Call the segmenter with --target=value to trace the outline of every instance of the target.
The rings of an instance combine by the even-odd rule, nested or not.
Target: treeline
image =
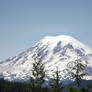
[[[49,78],[49,80],[46,86],[45,82],[46,83],[45,77],[46,79],[46,74],[45,67],[44,63],[41,61],[43,61],[41,56],[38,54],[36,54],[34,58],[34,61],[32,70],[32,74],[30,79],[28,83],[26,83],[12,82],[6,81],[3,79],[0,80],[0,92],[92,92],[92,86],[91,84],[89,85],[84,86],[84,84],[81,85],[81,81],[83,80],[84,76],[87,76],[86,67],[86,65],[81,62],[81,60],[80,56],[77,56],[77,60],[76,58],[75,61],[72,61],[67,64],[67,73],[66,75],[70,77],[70,78],[74,80],[74,84],[73,85],[69,85],[65,86],[63,84],[64,81],[61,81],[62,75],[60,75],[60,72],[57,66],[56,69],[52,76],[54,77]]]
[[[14,82],[7,81],[3,79],[0,79],[0,92],[32,92],[30,88],[29,84],[26,83]]]
[[[58,92],[58,90],[54,90],[55,88],[50,89],[50,88],[41,88],[41,90],[40,91],[37,91],[38,88],[35,87],[35,91],[32,91],[32,89],[31,89],[31,85],[27,83],[20,83],[20,82],[10,82],[10,81],[7,81],[3,79],[0,79],[0,92]],[[80,89],[79,88],[75,87],[72,86],[72,85],[68,85],[60,89],[60,91],[59,92],[92,92],[92,84],[90,84],[86,86],[83,88]],[[92,81],[91,81],[92,82]],[[57,88],[57,87],[56,87]]]

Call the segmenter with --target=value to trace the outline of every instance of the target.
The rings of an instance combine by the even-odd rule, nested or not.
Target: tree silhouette
[[[31,86],[31,90],[32,88],[33,92],[41,92],[41,87],[45,80],[45,69],[44,71],[45,67],[43,63],[42,64],[42,59],[40,55],[38,53],[34,58],[33,69],[32,70],[32,74],[33,78],[32,76],[30,80]]]
[[[54,74],[52,80],[51,78],[50,86],[52,86],[52,92],[61,92],[61,80],[60,82],[61,77],[59,73],[60,73],[58,69],[58,67],[56,67],[56,70]]]
[[[83,63],[81,58],[79,54],[77,54],[77,59],[74,61],[70,61],[67,65],[68,75],[69,75],[71,79],[75,80],[75,82],[79,88],[80,85],[80,81],[84,78],[83,77],[87,75],[86,70],[86,65]]]

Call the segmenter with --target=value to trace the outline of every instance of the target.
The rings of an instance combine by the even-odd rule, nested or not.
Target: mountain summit
[[[66,71],[65,71],[67,63],[70,61],[72,61],[76,59],[76,53],[79,53],[82,58],[82,60],[86,65],[87,63],[87,67],[88,73],[91,75],[86,78],[88,79],[92,79],[92,50],[79,41],[70,36],[62,35],[54,37],[52,36],[47,36],[43,38],[43,39],[39,41],[33,46],[24,52],[23,52],[16,56],[9,58],[6,60],[0,63],[0,76],[1,78],[4,77],[4,79],[7,79],[11,81],[13,80],[16,81],[27,81],[30,77],[31,76],[32,64],[34,62],[33,58],[35,54],[36,53],[40,54],[42,58],[44,65],[45,63],[46,69],[45,67],[46,73],[46,78],[49,78],[55,70],[58,65],[59,71],[61,71],[62,77],[62,79],[68,80],[68,78],[65,74]]]

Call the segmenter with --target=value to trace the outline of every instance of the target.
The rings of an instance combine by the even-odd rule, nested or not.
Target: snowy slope
[[[72,61],[76,59],[76,52],[80,54],[83,60],[83,62],[87,64],[88,66],[88,73],[90,73],[90,76],[87,77],[87,79],[92,79],[92,50],[77,40],[71,37],[72,36],[61,35],[59,36],[54,37],[50,36],[44,37],[42,40],[38,41],[35,45],[24,52],[14,57],[12,57],[6,60],[1,63],[0,64],[0,77],[5,77],[3,78],[7,79],[11,81],[13,80],[22,81],[27,81],[31,75],[32,65],[33,61],[34,62],[33,58],[35,54],[35,53],[39,53],[42,57],[44,65],[45,63],[46,69],[45,67],[46,73],[46,78],[47,78],[52,75],[58,65],[60,71],[61,71],[63,81],[64,79],[67,80],[68,80],[67,76],[65,74],[66,71],[65,71],[67,63],[72,60]]]

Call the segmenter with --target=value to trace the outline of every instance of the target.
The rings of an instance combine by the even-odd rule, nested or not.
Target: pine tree
[[[61,80],[60,82],[61,77],[59,73],[58,67],[55,69],[58,69],[54,72],[56,73],[54,74],[52,79],[51,80],[50,85],[52,88],[52,92],[61,92]]]
[[[74,61],[72,61],[67,64],[68,70],[68,75],[69,75],[71,79],[75,80],[75,82],[79,88],[80,85],[80,81],[84,78],[83,77],[87,75],[86,70],[86,65],[82,63],[82,59],[81,59],[80,55],[77,54],[77,59]]]
[[[42,59],[40,55],[38,54],[37,54],[34,59],[35,63],[34,61],[33,66],[32,72],[33,78],[32,76],[30,80],[31,84],[31,89],[35,92],[41,92],[41,87],[45,80],[45,69],[44,71],[45,68],[43,62],[42,64]]]

